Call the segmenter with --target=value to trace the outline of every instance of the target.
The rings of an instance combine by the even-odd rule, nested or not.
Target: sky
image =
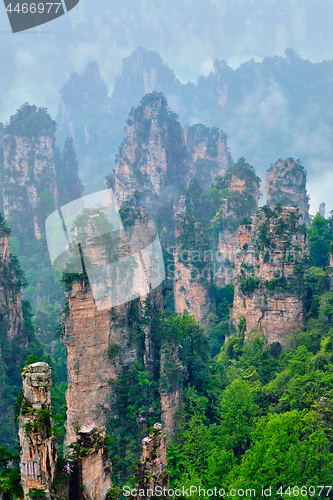
[[[333,58],[333,0],[222,0],[117,0],[112,2],[80,0],[79,4],[70,12],[55,20],[39,27],[13,34],[2,1],[0,7],[0,121],[6,122],[24,102],[48,108],[54,119],[60,102],[59,90],[73,71],[81,72],[89,61],[96,60],[111,94],[116,77],[120,72],[122,59],[128,56],[139,46],[158,52],[183,83],[189,81],[196,82],[199,75],[207,75],[211,72],[215,58],[224,59],[234,68],[252,58],[260,62],[265,56],[283,55],[286,48],[291,47],[301,56],[315,62]],[[325,201],[328,209],[333,209],[333,198],[330,193],[333,179],[332,164],[329,158],[319,165],[304,165],[309,171],[308,191],[311,197],[311,211],[315,212],[321,201]],[[269,109],[275,120],[284,120],[284,102],[277,89],[272,88],[270,101],[260,101],[252,105],[261,105],[263,114]],[[229,143],[234,159],[241,155],[232,131],[243,127],[246,139],[246,120],[249,114],[248,110],[239,109],[234,122],[226,132],[229,137]],[[326,128],[311,135],[314,147],[327,147],[329,154],[332,148],[332,130]],[[309,135],[301,133],[295,137],[295,150],[302,151],[302,147],[309,147]],[[304,117],[308,133],[313,133],[308,125],[309,117]],[[260,142],[260,136],[247,139]]]

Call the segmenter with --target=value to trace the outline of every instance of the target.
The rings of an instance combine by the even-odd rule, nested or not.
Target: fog
[[[112,2],[80,0],[79,4],[69,13],[43,26],[12,35],[3,2],[0,6],[0,121],[5,123],[23,102],[47,107],[52,116],[56,116],[60,100],[59,91],[72,72],[81,72],[89,61],[96,60],[111,95],[115,82],[115,77],[120,74],[122,59],[130,55],[139,46],[158,52],[182,83],[196,82],[198,77],[211,73],[214,58],[224,59],[234,68],[251,59],[261,61],[265,56],[282,55],[287,47],[291,47],[303,58],[308,58],[314,62],[333,58],[333,3],[329,0],[315,2],[308,0],[180,0],[125,0]],[[321,201],[325,201],[328,209],[333,209],[330,191],[332,171],[332,129],[320,123],[312,127],[313,115],[321,111],[313,109],[303,112],[296,124],[291,122],[286,98],[276,82],[271,80],[268,87],[262,86],[245,96],[244,102],[236,108],[234,115],[225,125],[233,160],[243,155],[255,166],[261,178],[269,166],[267,162],[290,156],[301,159],[309,174],[308,190],[311,197],[311,213],[316,212]],[[251,124],[258,118],[267,124],[267,130],[281,128],[293,139],[285,150],[265,154],[265,165],[259,152],[262,148],[263,138]],[[169,106],[177,112],[177,98]],[[194,123],[202,117],[193,115],[190,121]]]

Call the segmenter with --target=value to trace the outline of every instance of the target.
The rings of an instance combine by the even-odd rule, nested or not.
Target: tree
[[[231,479],[230,488],[255,488],[259,494],[262,487],[272,487],[272,494],[273,498],[282,485],[283,491],[290,485],[292,493],[294,486],[301,488],[301,486],[309,487],[315,485],[326,485],[330,479],[331,464],[333,456],[329,451],[330,444],[322,429],[318,428],[313,433],[298,410],[281,414],[272,414],[261,419],[254,433],[254,442],[250,449],[244,454],[239,470],[234,470]],[[287,498],[295,498],[299,495],[296,491]]]
[[[329,221],[318,212],[312,221],[310,228],[308,230],[308,238],[310,250],[310,257],[313,266],[320,267],[325,267],[328,263],[328,255],[329,245],[332,237],[330,232]]]
[[[258,412],[258,407],[254,402],[249,383],[239,378],[231,383],[225,390],[221,404],[221,431],[224,441],[230,449],[232,449],[237,457],[240,457],[243,452],[248,448],[251,438],[251,428]]]

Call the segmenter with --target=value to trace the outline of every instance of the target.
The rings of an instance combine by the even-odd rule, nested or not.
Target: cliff
[[[41,196],[49,197],[52,202],[51,209],[55,208],[58,200],[58,191],[56,179],[54,140],[55,125],[44,111],[37,111],[36,107],[24,104],[17,113],[5,130],[3,146],[2,194],[4,215],[9,221],[14,220],[20,232],[30,231],[39,239],[43,231],[44,211],[41,205]],[[36,122],[45,120],[44,127],[36,133]],[[21,123],[29,116],[31,123]]]
[[[208,290],[214,285],[222,287],[233,282],[235,275],[235,259],[243,237],[238,235],[237,228],[242,220],[246,220],[258,209],[259,189],[260,179],[256,176],[254,169],[242,158],[222,175],[217,176],[206,195],[196,181],[189,181],[187,188],[186,196],[181,196],[174,201],[174,217],[176,221],[176,246],[174,252],[174,269],[173,280],[175,307],[176,313],[182,313],[186,310],[195,316],[196,320],[203,324],[209,312],[214,311],[215,305]]]
[[[143,498],[147,500],[154,495],[157,487],[164,488],[168,488],[167,457],[166,436],[162,429],[162,424],[155,423],[148,434],[142,441],[143,449],[141,458],[135,472],[137,495],[130,498]]]
[[[187,150],[185,146],[181,126],[176,119],[176,115],[168,110],[167,102],[162,93],[153,92],[144,96],[138,108],[132,110],[127,121],[127,126],[124,133],[124,139],[120,147],[115,166],[113,186],[118,204],[122,205],[125,200],[129,200],[134,195],[135,191],[142,192],[147,191],[159,195],[163,192],[170,191],[183,180],[186,170]]]
[[[24,234],[27,239],[33,234],[38,240],[44,231],[44,223],[48,214],[60,204],[80,196],[81,188],[77,175],[77,167],[71,160],[72,148],[70,143],[66,143],[63,158],[60,155],[55,140],[56,124],[48,114],[45,108],[37,108],[26,103],[22,105],[15,115],[11,117],[10,122],[4,129],[3,148],[3,160],[1,165],[1,191],[4,215],[10,223],[14,233]]]
[[[267,173],[265,189],[267,199],[266,204],[272,208],[278,203],[285,207],[293,207],[297,206],[299,210],[299,214],[302,215],[301,223],[304,223],[308,228],[311,222],[309,215],[309,199],[306,188],[306,172],[298,160],[296,161],[291,158],[284,161],[279,160],[269,168]]]
[[[215,275],[215,281],[217,285],[221,287],[233,282],[235,275],[235,267],[236,255],[240,246],[243,242],[243,236],[237,230],[241,221],[245,221],[251,217],[258,209],[260,179],[256,175],[252,166],[245,162],[244,158],[240,158],[238,162],[231,167],[225,175],[221,178],[216,179],[214,186],[221,192],[222,202],[214,218],[218,231],[218,248],[220,265]]]
[[[55,275],[50,263],[45,235],[45,221],[48,215],[57,208],[81,195],[81,186],[78,176],[78,166],[72,140],[68,139],[61,155],[55,140],[56,123],[52,120],[46,109],[24,104],[11,119],[4,129],[3,146],[0,150],[0,199],[3,205],[0,209],[5,215],[12,230],[10,242],[12,251],[19,259],[29,281],[25,297],[31,304],[36,316],[36,327],[41,334],[45,344],[50,344],[53,339],[53,333],[58,321],[58,311],[64,302],[64,296],[59,285],[59,275]]]
[[[296,325],[303,324],[305,319],[304,298],[302,288],[302,279],[303,273],[302,260],[308,253],[306,234],[299,225],[298,208],[287,208],[283,209],[278,207],[273,210],[266,206],[259,210],[258,214],[252,217],[252,224],[241,225],[237,232],[242,242],[242,246],[237,253],[235,265],[235,291],[232,318],[235,323],[243,316],[246,320],[246,336],[254,329],[258,329],[266,337],[268,344],[278,342],[282,345],[286,345],[286,336]]]
[[[176,313],[181,314],[186,310],[190,315],[194,315],[197,321],[203,323],[211,307],[207,284],[211,278],[208,266],[205,274],[204,269],[205,264],[210,265],[204,252],[208,249],[207,241],[200,222],[195,219],[187,207],[190,201],[184,195],[174,201],[174,217],[176,220],[176,242],[178,243],[174,250],[174,261],[173,284],[175,309]],[[186,237],[190,237],[193,244],[193,249],[185,248],[185,241],[188,241]]]
[[[21,450],[20,454],[21,482],[24,493],[24,498],[30,498],[33,494],[34,490],[43,490],[46,499],[51,499],[51,485],[55,476],[57,456],[57,441],[52,432],[53,421],[50,414],[52,410],[50,389],[51,383],[51,370],[47,363],[39,362],[28,366],[22,374],[23,380],[23,397],[19,419],[19,434]]]
[[[189,170],[188,174],[189,178],[197,178],[204,189],[208,189],[217,176],[225,174],[227,170],[231,165],[231,156],[227,146],[227,135],[222,131],[215,127],[209,128],[201,124],[184,127],[184,133],[185,143],[189,152]]]
[[[0,403],[1,407],[0,418],[0,442],[12,447],[15,441],[15,427],[13,421],[13,398],[18,396],[21,384],[19,372],[19,367],[24,360],[26,351],[32,344],[39,348],[30,319],[31,315],[28,303],[22,301],[21,292],[26,283],[24,275],[16,258],[11,256],[8,242],[10,234],[10,230],[0,214],[0,321],[1,328],[0,345],[0,371],[1,375],[0,388]]]

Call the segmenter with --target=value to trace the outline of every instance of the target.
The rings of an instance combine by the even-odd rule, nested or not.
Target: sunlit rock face
[[[235,291],[232,315],[232,319],[236,324],[242,316],[246,318],[246,336],[254,329],[258,329],[266,337],[268,344],[278,342],[282,345],[286,345],[286,336],[296,326],[304,323],[305,318],[304,299],[301,286],[302,272],[297,270],[297,266],[308,252],[306,233],[299,226],[297,208],[286,208],[273,211],[268,208],[260,209],[258,214],[252,217],[252,222],[247,229],[239,229],[243,234],[242,246],[237,253],[235,267]]]
[[[23,399],[19,419],[19,434],[21,450],[20,456],[21,478],[22,487],[26,498],[29,498],[29,492],[34,489],[38,489],[43,490],[47,499],[51,498],[50,494],[51,484],[54,478],[56,468],[57,454],[57,441],[55,437],[52,433],[53,422],[51,416],[51,396],[50,392],[51,384],[51,370],[48,364],[43,362],[39,362],[28,366],[22,374],[23,380]]]

